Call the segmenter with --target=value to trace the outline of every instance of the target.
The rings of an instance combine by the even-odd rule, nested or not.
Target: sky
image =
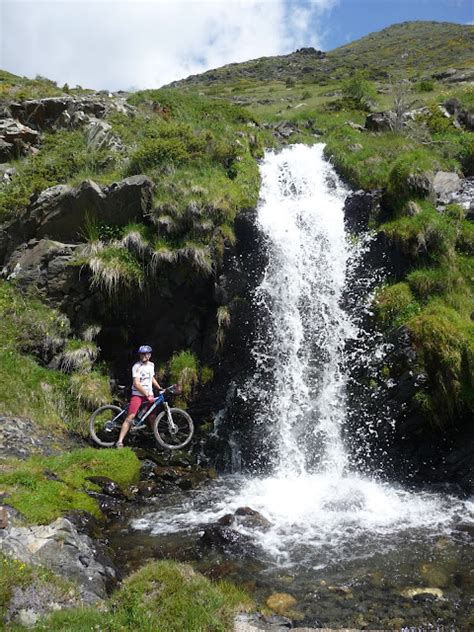
[[[310,46],[327,51],[398,22],[413,20],[449,21],[463,24],[474,23],[474,0],[127,0],[0,0],[0,68],[22,76],[33,77],[40,75],[73,87],[77,85],[95,89],[120,90],[155,88],[181,78],[229,63],[292,52],[301,47]]]

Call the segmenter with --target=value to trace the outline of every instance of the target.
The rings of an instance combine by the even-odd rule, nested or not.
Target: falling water
[[[258,421],[277,430],[278,452],[277,471],[282,474],[300,474],[315,469],[341,475],[347,466],[347,459],[341,437],[341,428],[345,419],[344,376],[341,370],[341,355],[347,338],[355,334],[355,328],[339,305],[344,286],[349,249],[344,232],[343,207],[347,192],[322,156],[323,146],[309,147],[301,145],[285,149],[279,154],[269,154],[262,168],[262,190],[258,218],[261,229],[268,239],[269,261],[265,276],[255,295],[270,323],[270,331],[254,350],[258,365],[264,369],[268,358],[274,363],[274,388],[264,399]]]

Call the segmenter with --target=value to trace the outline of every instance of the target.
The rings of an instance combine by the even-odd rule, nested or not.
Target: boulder
[[[461,103],[457,98],[451,98],[444,102],[444,107],[449,114],[455,117],[455,119],[460,125],[464,127],[470,131],[474,131],[474,113],[463,107]]]
[[[30,240],[16,249],[8,259],[3,271],[3,275],[17,283],[20,287],[25,288],[32,286],[39,292],[40,296],[51,304],[65,311],[71,320],[78,320],[87,321],[96,307],[96,294],[90,291],[89,276],[83,272],[79,266],[73,265],[79,245],[64,243],[48,239]],[[29,349],[45,364],[49,364],[52,360],[63,348],[54,340],[45,337],[38,349]]]
[[[22,124],[11,118],[0,119],[0,161],[3,162],[25,155],[29,152],[32,145],[36,145],[39,141],[39,133],[27,126]]]
[[[432,185],[438,199],[442,203],[448,203],[452,200],[454,195],[461,189],[461,179],[456,173],[439,171],[435,174]]]
[[[391,111],[385,111],[369,114],[366,118],[365,129],[376,132],[393,131],[396,126],[397,118],[395,113]]]
[[[50,613],[62,609],[76,607],[80,607],[81,601],[77,592],[73,588],[67,591],[61,586],[53,582],[48,582],[40,580],[34,580],[33,583],[25,586],[15,586],[6,605],[4,623],[15,623],[28,628],[35,626],[39,619],[46,616]]]
[[[229,547],[234,548],[246,548],[250,543],[250,539],[236,530],[224,525],[215,524],[206,527],[202,536],[201,537],[201,542],[206,545],[216,548],[225,549]]]
[[[80,534],[72,523],[65,518],[60,518],[48,525],[20,527],[8,527],[0,532],[0,550],[3,554],[31,565],[41,565],[64,577],[77,583],[82,599],[87,603],[96,603],[106,598],[108,590],[117,582],[117,570],[112,561],[108,558],[94,541],[86,535]]]
[[[123,150],[123,145],[119,139],[113,134],[111,125],[103,120],[92,118],[86,128],[86,136],[88,148],[97,150],[106,148],[118,152]]]
[[[62,184],[45,189],[29,207],[20,222],[12,222],[11,226],[5,228],[6,232],[15,236],[17,241],[27,241],[33,237],[39,238],[48,237],[52,239],[71,243],[85,240],[86,225],[89,218],[105,224],[114,225],[124,225],[134,220],[138,220],[151,213],[153,184],[148,177],[138,174],[103,188],[88,179],[75,188]]]

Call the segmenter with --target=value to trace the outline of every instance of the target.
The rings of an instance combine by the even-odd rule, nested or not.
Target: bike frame
[[[164,390],[163,393],[154,398],[154,402],[141,418],[138,420],[136,416],[132,423],[136,426],[137,420],[141,425],[157,407],[163,404],[165,410],[167,414],[167,418],[170,425],[170,427],[174,429],[175,425],[173,421],[170,413],[170,409],[168,404],[165,400],[164,394]],[[111,422],[113,423],[119,421],[122,416],[126,414],[128,410],[128,406],[126,406],[117,415]]]

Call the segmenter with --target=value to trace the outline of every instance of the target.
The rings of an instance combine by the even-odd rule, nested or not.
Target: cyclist
[[[132,392],[127,415],[121,427],[119,438],[116,444],[116,448],[123,448],[123,441],[129,430],[133,420],[137,413],[141,405],[147,402],[152,405],[154,401],[153,387],[161,391],[161,387],[155,377],[154,363],[150,361],[152,349],[149,345],[141,345],[138,350],[139,361],[134,364],[132,368]]]

